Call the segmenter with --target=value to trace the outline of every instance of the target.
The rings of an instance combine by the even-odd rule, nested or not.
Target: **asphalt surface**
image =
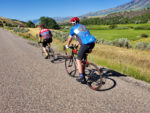
[[[128,77],[116,72],[101,68],[107,77],[106,82],[103,86],[101,91],[94,91],[87,86],[79,83],[73,78],[68,76],[65,71],[64,62],[62,61],[53,64],[49,60],[45,60],[41,54],[41,50],[37,47],[32,45],[32,42],[21,38],[5,30],[0,29],[0,113],[150,113],[150,84]]]

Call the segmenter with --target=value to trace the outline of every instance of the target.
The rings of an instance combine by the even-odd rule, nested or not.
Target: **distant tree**
[[[35,25],[32,21],[28,21],[26,26],[29,27],[34,28],[35,26]]]
[[[55,20],[49,17],[41,17],[40,20],[40,24],[44,24],[45,26],[46,27],[50,29],[60,29],[60,26],[57,24]]]

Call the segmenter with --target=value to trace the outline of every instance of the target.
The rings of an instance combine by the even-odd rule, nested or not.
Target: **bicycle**
[[[50,59],[52,56],[52,58],[51,62],[54,63],[55,57],[54,50],[47,45],[46,46],[46,51],[48,52],[49,56],[48,58]],[[39,36],[40,35],[36,34],[36,39],[38,43],[38,46],[41,47],[42,55],[43,57],[44,50],[43,52],[42,42],[39,42]]]
[[[83,73],[85,74],[86,82],[87,80],[87,85],[92,89],[97,91],[100,90],[101,87],[103,83],[102,76],[100,73],[100,69],[97,67],[98,66],[94,64],[87,61],[87,57],[89,52],[87,52],[84,56],[83,61],[82,59],[83,69]],[[77,55],[77,51],[78,51],[75,45],[72,44],[69,48],[71,49],[71,55],[68,55],[66,51],[65,46],[64,48],[65,54],[66,52],[65,67],[67,74],[71,76],[72,77],[80,77],[76,75],[77,70],[77,66],[76,59],[75,55]],[[71,68],[73,69],[70,69]]]
[[[46,50],[48,53],[49,54],[48,59],[51,59],[51,62],[54,63],[55,57],[54,50],[50,47],[47,45],[46,46]],[[38,45],[41,47],[42,47],[42,44],[41,46],[42,42],[38,42]],[[44,52],[43,49],[44,48],[41,48],[41,49],[42,53],[42,57]]]

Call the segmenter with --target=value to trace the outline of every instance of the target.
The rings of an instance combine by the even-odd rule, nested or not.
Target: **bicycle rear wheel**
[[[102,77],[100,73],[100,69],[94,64],[93,63],[89,63],[85,65],[85,77],[87,81],[88,86],[92,89],[94,90],[98,90],[96,91],[100,90],[100,89],[102,85]]]
[[[71,76],[72,77],[76,77],[76,73],[77,69],[75,62],[75,58],[74,60],[70,55],[70,57],[66,57],[65,62],[65,67],[67,74]]]

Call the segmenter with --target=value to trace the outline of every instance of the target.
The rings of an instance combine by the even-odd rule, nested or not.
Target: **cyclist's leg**
[[[85,69],[83,65],[82,60],[85,56],[86,53],[88,53],[94,48],[95,44],[96,43],[89,43],[91,44],[83,45],[81,46],[79,50],[77,60],[78,68],[80,76],[80,79],[82,79],[81,84],[83,80],[83,83],[86,83],[84,69]]]
[[[52,40],[50,37],[48,40],[47,38],[47,43],[50,48],[51,46],[51,44],[49,44],[53,41]]]
[[[77,80],[84,84],[86,83],[85,76],[83,72],[83,69],[82,60],[84,56],[85,52],[87,49],[87,45],[82,45],[79,50],[77,60],[76,59],[77,63],[79,72],[80,78],[81,79]]]
[[[48,53],[46,49],[47,44],[47,40],[45,38],[43,41],[43,50],[46,56],[45,58],[47,59],[48,57]]]
[[[79,66],[79,73],[83,73],[82,59],[84,58],[86,53],[89,53],[89,50],[92,50],[94,48],[95,44],[94,43],[90,43],[92,44],[82,45],[80,48],[78,54],[77,60],[77,64],[79,64],[78,68]]]

